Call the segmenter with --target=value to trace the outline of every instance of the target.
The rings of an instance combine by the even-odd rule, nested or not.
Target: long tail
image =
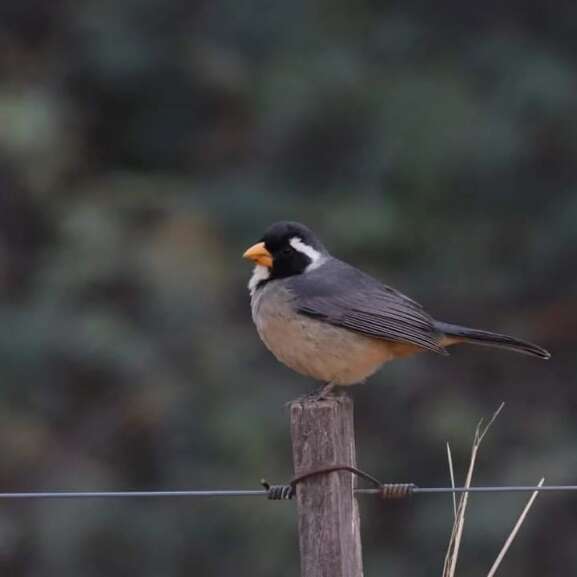
[[[465,342],[475,344],[501,348],[538,357],[544,359],[549,359],[551,355],[547,350],[535,344],[502,334],[486,331],[473,329],[457,325],[435,321],[435,328],[441,333],[449,337],[456,337],[455,342]]]

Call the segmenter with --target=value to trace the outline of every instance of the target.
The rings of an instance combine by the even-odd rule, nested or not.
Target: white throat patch
[[[323,254],[318,251],[311,246],[303,242],[301,238],[294,236],[296,237],[291,238],[289,242],[292,247],[299,252],[306,255],[312,262],[306,267],[305,271],[313,270],[317,268],[325,262],[326,258]]]
[[[270,277],[270,270],[266,267],[262,265],[257,264],[254,269],[251,277],[248,284],[249,291],[251,296],[253,296],[256,290],[259,283],[266,280]]]

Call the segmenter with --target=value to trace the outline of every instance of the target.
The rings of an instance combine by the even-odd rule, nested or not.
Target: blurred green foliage
[[[477,481],[528,484],[545,475],[550,483],[576,482],[577,392],[575,386],[577,331],[577,204],[575,162],[577,150],[576,6],[571,3],[500,2],[432,4],[428,2],[261,2],[158,0],[3,0],[0,13],[0,490],[200,488],[255,488],[261,475],[278,482],[292,475],[286,402],[314,386],[277,364],[259,342],[251,322],[245,285],[251,271],[239,257],[271,221],[288,218],[304,221],[318,231],[332,250],[420,300],[437,318],[510,332],[537,341],[553,351],[549,364],[499,351],[462,348],[446,359],[429,355],[394,363],[355,391],[359,462],[381,479],[433,485],[449,481],[443,443],[449,440],[462,470],[476,422],[504,400],[508,405],[484,445]],[[0,513],[0,569],[11,577],[296,575],[298,562],[294,506],[257,500],[3,503]],[[451,522],[450,499],[420,496],[409,503],[361,502],[366,575],[439,575]],[[577,528],[572,495],[540,496],[503,570],[510,576],[571,575],[577,571],[572,534]],[[524,497],[480,496],[473,498],[460,574],[484,574]]]

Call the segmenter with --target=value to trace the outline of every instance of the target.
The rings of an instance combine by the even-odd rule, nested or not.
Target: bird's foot
[[[295,399],[299,402],[311,401],[315,402],[335,397],[336,395],[334,391],[334,383],[331,382],[324,385],[318,390],[314,392],[305,394]]]
[[[333,382],[329,382],[320,388],[318,392],[312,397],[317,401],[329,398],[335,396],[334,387],[335,386]]]

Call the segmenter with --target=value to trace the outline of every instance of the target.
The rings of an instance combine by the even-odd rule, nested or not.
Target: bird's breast
[[[368,337],[308,317],[296,312],[294,304],[294,298],[290,291],[278,283],[273,281],[254,294],[252,300],[252,315],[259,334],[264,343],[277,359],[295,371],[318,380],[343,385],[353,384],[364,380],[378,369],[383,363],[395,358],[394,344]]]

